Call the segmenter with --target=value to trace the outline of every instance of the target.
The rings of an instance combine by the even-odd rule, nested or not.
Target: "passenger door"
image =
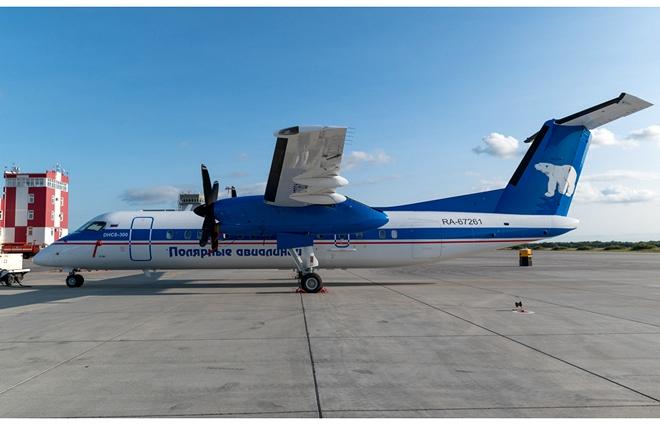
[[[129,256],[132,261],[151,261],[152,257],[151,250],[151,237],[153,222],[154,221],[153,217],[136,217],[132,220],[129,238]]]

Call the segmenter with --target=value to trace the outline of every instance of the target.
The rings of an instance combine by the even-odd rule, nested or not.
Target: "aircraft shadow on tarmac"
[[[296,280],[284,278],[265,279],[257,282],[238,282],[230,280],[224,282],[210,279],[160,279],[165,273],[157,272],[146,278],[142,273],[100,280],[87,280],[82,288],[68,288],[63,284],[58,284],[31,286],[27,281],[22,287],[0,287],[0,290],[23,290],[23,293],[0,296],[0,310],[36,304],[50,303],[73,298],[101,296],[133,296],[166,295],[178,296],[183,295],[219,294],[296,294]],[[429,285],[433,282],[375,282],[361,281],[327,281],[323,284],[329,289],[362,286]],[[190,288],[192,291],[165,291],[174,288]],[[257,289],[260,291],[225,291],[229,289]],[[211,293],[209,290],[218,290]]]

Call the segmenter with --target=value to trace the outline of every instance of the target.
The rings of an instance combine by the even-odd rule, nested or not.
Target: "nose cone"
[[[33,258],[33,262],[38,265],[43,266],[55,266],[57,265],[55,261],[56,259],[55,252],[52,247],[53,246],[48,246],[37,253]]]

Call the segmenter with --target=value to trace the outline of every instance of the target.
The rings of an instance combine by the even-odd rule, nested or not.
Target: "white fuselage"
[[[291,269],[295,266],[287,250],[278,250],[275,238],[227,237],[221,241],[217,252],[199,246],[200,218],[191,212],[164,211],[109,212],[93,220],[107,223],[101,231],[77,231],[42,250],[34,259],[37,264],[56,267],[84,269],[253,269],[264,268]],[[560,216],[518,215],[483,213],[416,211],[386,211],[390,221],[378,230],[350,235],[317,235],[314,244],[314,252],[321,268],[369,268],[411,265],[446,259],[538,240],[562,234],[577,227],[577,219]]]

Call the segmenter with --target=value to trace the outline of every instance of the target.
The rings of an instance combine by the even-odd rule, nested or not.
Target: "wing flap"
[[[348,181],[339,174],[346,133],[346,127],[302,126],[296,126],[280,130],[275,133],[277,140],[269,177],[264,198],[269,203],[282,206],[299,206],[311,204],[329,205],[343,202],[347,199],[342,195],[336,192],[336,188],[347,185]]]

